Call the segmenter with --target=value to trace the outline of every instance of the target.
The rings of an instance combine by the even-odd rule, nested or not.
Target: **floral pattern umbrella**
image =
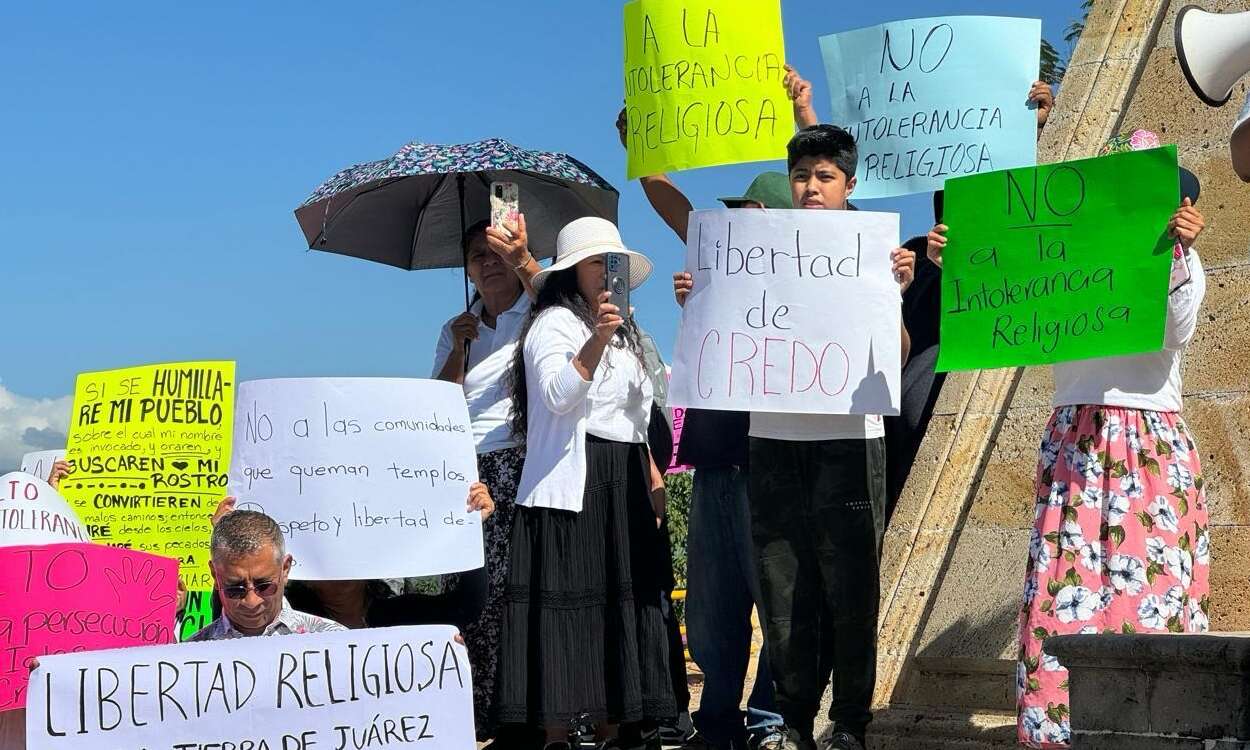
[[[463,267],[462,229],[489,216],[489,183],[496,181],[514,182],[519,185],[520,209],[526,218],[531,251],[538,258],[554,256],[556,235],[566,223],[584,216],[597,216],[616,222],[619,193],[608,183],[583,163],[565,154],[525,150],[498,138],[460,145],[409,143],[388,159],[361,164],[341,171],[319,187],[294,213],[311,249],[347,255],[411,270]]]

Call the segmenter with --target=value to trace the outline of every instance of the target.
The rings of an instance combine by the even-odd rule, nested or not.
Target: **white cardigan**
[[[517,494],[518,505],[581,512],[586,482],[586,433],[624,442],[645,442],[652,397],[652,386],[640,362],[628,351],[608,346],[591,382],[584,380],[571,362],[591,336],[591,330],[571,311],[561,306],[543,311],[533,323],[523,343],[527,390],[527,417],[526,456]]]
[[[1156,412],[1180,412],[1182,408],[1181,362],[1187,345],[1194,335],[1197,326],[1199,309],[1205,295],[1206,285],[1205,273],[1196,250],[1191,250],[1185,257],[1192,279],[1169,295],[1164,342],[1164,348],[1158,352],[1060,363],[1053,366],[1055,385],[1053,403],[1055,407],[1074,405],[1101,405]]]

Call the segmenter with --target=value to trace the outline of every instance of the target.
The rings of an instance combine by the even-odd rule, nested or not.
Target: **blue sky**
[[[217,358],[238,360],[240,378],[333,375],[427,376],[438,329],[462,304],[460,271],[408,272],[308,250],[291,212],[318,184],[344,166],[389,155],[406,141],[461,142],[498,135],[524,147],[571,152],[621,190],[620,222],[626,241],[657,261],[656,280],[635,295],[639,318],[667,351],[676,331],[677,313],[665,278],[681,266],[683,248],[648,208],[638,186],[624,180],[624,156],[612,124],[622,101],[620,3],[601,0],[534,2],[380,0],[356,5],[308,0],[297,3],[15,3],[0,12],[0,69],[6,70],[4,119],[0,121],[0,280],[0,315],[11,337],[0,359],[0,470],[9,462],[4,436],[54,427],[77,372],[161,361]],[[899,0],[877,3],[782,0],[788,57],[814,84],[817,112],[828,113],[828,91],[816,37],[893,19],[952,14],[1041,16],[1046,38],[1059,42],[1080,1]],[[739,192],[766,163],[700,170],[674,176],[698,208],[711,206],[717,195]],[[902,211],[905,236],[927,229],[931,213],[928,195],[866,204],[865,208]]]

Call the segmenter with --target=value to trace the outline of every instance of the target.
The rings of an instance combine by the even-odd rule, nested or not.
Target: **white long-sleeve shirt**
[[[1186,347],[1195,332],[1199,310],[1206,288],[1204,271],[1196,250],[1186,255],[1191,279],[1169,295],[1163,350],[1153,353],[1086,360],[1053,365],[1055,388],[1053,406],[1082,405],[1102,405],[1158,412],[1180,412],[1182,408],[1181,361]]]
[[[640,360],[629,350],[608,346],[590,382],[583,379],[572,362],[593,332],[567,308],[555,307],[541,313],[530,328],[523,345],[526,374],[528,416],[526,457],[517,495],[519,505],[581,511],[586,481],[586,435],[621,442],[645,444],[653,395],[653,388]]]

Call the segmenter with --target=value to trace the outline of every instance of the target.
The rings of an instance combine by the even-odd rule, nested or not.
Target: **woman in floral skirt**
[[[1067,748],[1070,744],[1067,670],[1043,650],[1044,639],[1057,635],[1091,633],[1205,632],[1208,628],[1209,556],[1208,515],[1198,450],[1180,414],[1182,408],[1180,367],[1185,347],[1193,336],[1206,279],[1193,243],[1205,224],[1194,205],[1198,181],[1186,171],[1181,179],[1184,198],[1168,227],[1176,242],[1163,350],[1155,353],[1055,364],[1055,408],[1043,435],[1037,471],[1035,524],[1030,544],[1019,633],[1020,653],[1017,675],[1018,740],[1029,748]],[[1158,147],[1158,137],[1146,130],[1109,141],[1102,154]],[[947,229],[939,224],[929,236],[929,256],[939,263]]]

